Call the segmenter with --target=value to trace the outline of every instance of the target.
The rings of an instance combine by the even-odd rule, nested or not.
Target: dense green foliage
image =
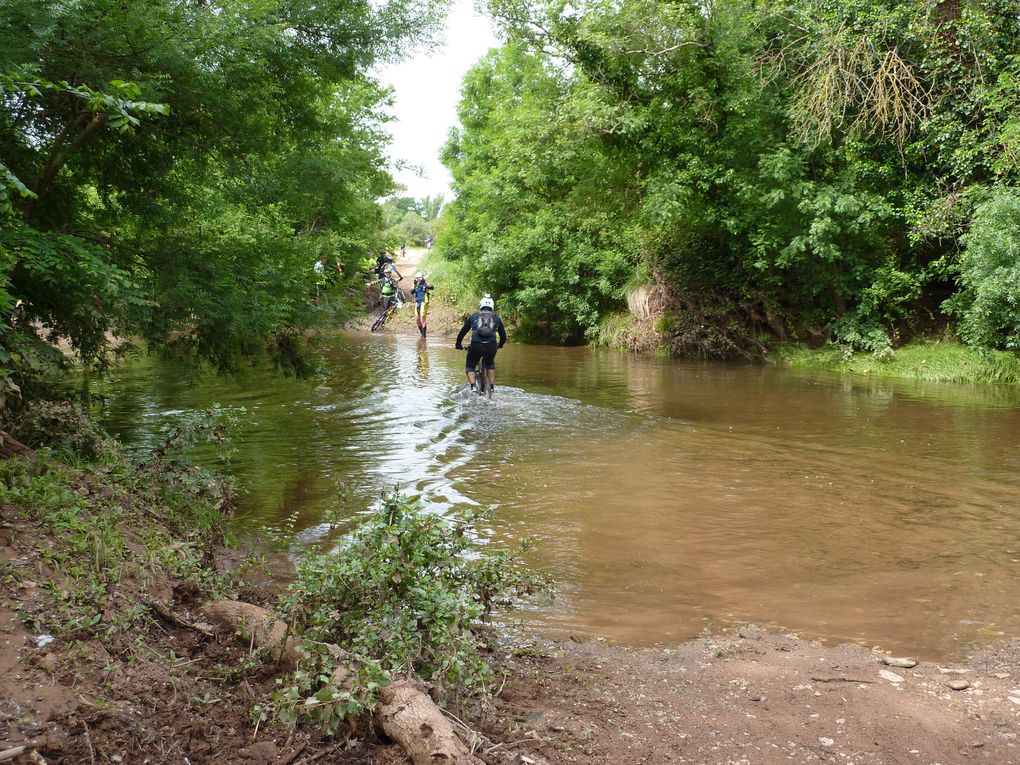
[[[764,336],[815,341],[829,337],[861,350],[880,351],[946,323],[952,311],[963,317],[962,338],[982,347],[1016,348],[1018,321],[1015,187],[1020,177],[1020,2],[1013,0],[902,3],[891,0],[829,0],[689,2],[490,0],[490,10],[505,26],[508,42],[473,68],[464,85],[460,122],[444,153],[457,190],[439,244],[445,258],[468,261],[475,289],[494,292],[507,313],[532,335],[567,341],[596,335],[634,284],[653,285],[663,307],[654,331],[679,352],[706,353],[753,346]]]
[[[495,672],[481,651],[484,641],[477,628],[492,613],[512,610],[517,598],[548,589],[549,583],[523,566],[516,552],[480,544],[472,516],[451,521],[400,495],[389,495],[334,552],[308,555],[299,562],[296,579],[281,602],[281,610],[295,633],[301,636],[307,658],[292,684],[277,694],[277,709],[291,722],[304,715],[330,731],[342,720],[374,706],[379,685],[399,675],[424,677],[441,698],[465,692],[491,693]],[[355,682],[344,689],[329,681],[335,666],[346,659],[330,654],[328,644],[342,648],[349,663],[345,670]]]
[[[966,248],[960,263],[960,281],[965,289],[954,300],[962,314],[961,335],[969,342],[979,347],[1002,349],[1020,353],[1020,190],[998,188],[988,200],[978,206],[971,229],[965,236]]]
[[[299,363],[299,331],[321,316],[311,300],[316,259],[352,264],[374,247],[382,219],[376,199],[393,189],[385,164],[381,126],[386,93],[370,76],[372,66],[429,40],[446,0],[407,1],[325,0],[321,2],[161,0],[87,0],[83,2],[8,0],[0,5],[0,307],[4,312],[3,359],[23,370],[38,366],[47,350],[38,338],[67,341],[89,367],[105,364],[111,336],[143,336],[153,347],[172,348],[227,369],[267,353],[287,368]]]

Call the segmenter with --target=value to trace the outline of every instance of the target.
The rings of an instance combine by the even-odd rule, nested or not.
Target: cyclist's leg
[[[471,343],[468,347],[466,362],[466,373],[469,383],[473,388],[476,384],[476,373],[475,368],[481,357],[481,351],[475,343]]]
[[[496,370],[495,358],[498,348],[493,342],[491,350],[487,349],[483,359],[483,361],[488,378],[490,387],[494,386]]]

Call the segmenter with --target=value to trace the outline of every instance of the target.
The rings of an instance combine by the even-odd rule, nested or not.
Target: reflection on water
[[[757,621],[832,640],[852,639],[932,657],[952,656],[1020,629],[1020,393],[1012,388],[904,382],[730,365],[668,362],[614,352],[510,345],[501,352],[497,397],[488,403],[464,391],[463,356],[439,338],[353,336],[332,350],[326,378],[303,382],[254,372],[240,378],[186,377],[168,363],[145,358],[118,370],[104,414],[109,427],[133,444],[148,445],[168,412],[218,403],[246,407],[250,414],[233,464],[247,493],[241,511],[258,523],[272,523],[296,513],[305,540],[316,539],[334,481],[343,479],[363,502],[396,485],[423,495],[441,510],[464,505],[495,507],[491,533],[507,538],[535,534],[544,540],[534,561],[554,576],[561,590],[557,601],[528,615],[550,633],[596,634],[631,643],[680,641],[711,623]]]

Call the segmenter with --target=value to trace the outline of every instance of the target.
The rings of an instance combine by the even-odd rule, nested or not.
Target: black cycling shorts
[[[472,342],[468,347],[466,362],[466,371],[473,371],[481,358],[486,369],[496,369],[494,358],[498,350],[498,343],[494,341],[492,342]]]

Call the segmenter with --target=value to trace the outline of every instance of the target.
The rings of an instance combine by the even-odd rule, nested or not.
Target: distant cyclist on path
[[[495,372],[495,363],[494,359],[498,349],[503,347],[506,341],[506,333],[502,320],[494,313],[494,302],[490,295],[484,295],[479,304],[479,310],[470,316],[465,322],[456,339],[455,348],[463,351],[462,341],[470,330],[472,336],[466,359],[466,374],[472,390],[477,390],[475,366],[481,361],[489,379],[490,390],[494,390]]]

